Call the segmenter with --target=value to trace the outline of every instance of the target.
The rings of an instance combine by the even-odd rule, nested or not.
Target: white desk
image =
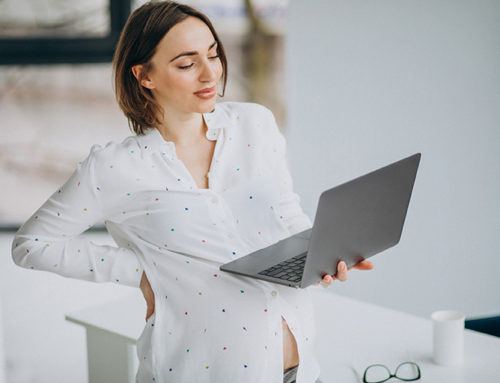
[[[465,360],[462,365],[455,367],[443,367],[432,364],[432,326],[430,320],[350,299],[319,289],[312,289],[317,323],[317,356],[322,369],[321,378],[324,383],[337,382],[348,383],[361,382],[363,371],[369,364],[380,363],[385,364],[394,372],[395,367],[401,362],[409,360],[416,362],[421,367],[422,377],[420,382],[480,383],[485,382],[500,382],[500,338],[465,330]],[[146,305],[141,295],[136,295],[126,299],[122,299],[67,315],[66,320],[85,326],[87,333],[87,342],[89,377],[89,383],[134,383],[138,364],[135,344],[145,324]]]
[[[466,383],[500,382],[500,339],[465,329],[464,346],[464,364],[454,367],[442,367],[432,363],[432,324],[430,320],[332,294],[319,291],[312,296],[315,304],[318,334],[317,339],[318,350],[330,349],[317,354],[322,369],[321,378],[325,383],[334,382],[362,382],[362,374],[368,365],[378,363],[387,365],[393,373],[399,363],[409,360],[416,362],[421,368],[422,378],[417,382],[456,383]],[[319,306],[328,307],[329,315],[320,316]]]

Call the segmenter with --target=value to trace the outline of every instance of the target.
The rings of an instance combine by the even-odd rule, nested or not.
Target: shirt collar
[[[147,129],[143,135],[138,135],[136,136],[142,152],[147,155],[157,151],[171,155],[175,150],[175,145],[172,141],[168,141],[164,139],[159,130],[155,126]],[[212,112],[202,113],[203,118],[207,126],[206,138],[213,141],[219,137],[221,130],[228,127],[230,123],[230,119],[226,112],[221,108],[219,104],[216,104]]]

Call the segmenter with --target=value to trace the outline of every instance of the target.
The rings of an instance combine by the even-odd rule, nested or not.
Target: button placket
[[[212,193],[214,192],[209,191],[205,197],[207,202],[207,206],[210,212],[210,215],[213,221],[217,224],[219,224],[224,221],[221,217],[220,210],[218,206],[218,200],[217,196]]]
[[[212,213],[216,219],[222,226],[222,228],[225,232],[225,236],[230,239],[234,239],[237,238],[238,234],[234,225],[231,225],[231,221],[229,218],[229,214],[227,206],[224,202],[222,198],[218,196],[212,195],[209,199],[211,209],[213,213]]]
[[[222,204],[222,208],[220,209],[225,212],[224,217],[224,221],[223,221],[227,230],[226,234],[227,238],[232,239],[233,239],[237,238],[238,234],[237,229],[233,224],[231,224],[232,219],[229,219],[232,214],[229,210],[228,206],[226,204]]]
[[[214,182],[214,177],[218,167],[217,162],[218,164],[218,159],[221,148],[224,139],[223,132],[219,129],[211,128],[210,126],[206,133],[208,139],[216,141],[216,144],[212,159],[209,170],[207,174],[207,177],[209,181],[209,187],[213,190]]]

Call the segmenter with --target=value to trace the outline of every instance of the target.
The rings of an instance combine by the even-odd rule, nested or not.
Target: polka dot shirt
[[[314,355],[315,328],[310,288],[298,289],[220,271],[220,265],[272,244],[291,235],[312,227],[311,219],[302,211],[299,197],[294,191],[287,158],[285,137],[280,131],[271,110],[256,103],[218,102],[213,111],[202,115],[207,125],[206,138],[216,142],[208,176],[208,189],[200,189],[183,163],[177,156],[174,143],[164,139],[156,128],[151,128],[143,135],[126,137],[122,142],[110,141],[103,147],[96,144],[70,177],[18,230],[12,244],[12,256],[17,265],[27,268],[53,272],[64,276],[97,282],[110,282],[138,287],[144,270],[155,294],[155,312],[148,320],[137,344],[138,361],[137,382],[283,382],[283,334],[281,317],[285,318],[296,340],[300,359],[296,382],[303,383],[315,381],[319,374],[319,366]],[[101,221],[118,246],[100,245],[79,236],[84,231]]]

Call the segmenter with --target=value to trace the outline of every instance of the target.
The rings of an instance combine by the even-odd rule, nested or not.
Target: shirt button
[[[209,139],[215,140],[213,139],[217,138],[217,132],[212,130],[209,130],[208,132],[207,130],[206,137]]]
[[[212,197],[211,201],[213,202],[211,203],[215,203],[213,204],[217,203],[217,198],[216,197]]]
[[[233,237],[234,239],[234,236],[231,232],[230,234],[229,232],[228,237],[232,239]]]
[[[276,296],[277,294],[277,292],[273,290],[271,293],[272,296]]]

